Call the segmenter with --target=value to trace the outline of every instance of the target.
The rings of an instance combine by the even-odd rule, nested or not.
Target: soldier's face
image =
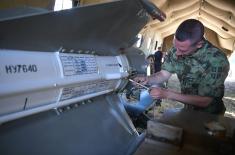
[[[190,55],[196,51],[197,49],[197,47],[196,46],[192,46],[191,42],[190,40],[182,41],[178,41],[175,37],[173,43],[175,48],[177,49],[176,54],[178,56],[185,56]]]

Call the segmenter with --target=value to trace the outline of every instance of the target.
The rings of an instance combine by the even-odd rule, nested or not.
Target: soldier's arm
[[[203,75],[200,81],[201,81],[198,88],[198,95],[203,96],[211,97],[214,100],[222,100],[222,99],[224,95],[224,82],[228,74],[229,68],[229,63],[226,57],[221,53],[219,53],[217,57],[211,57],[210,60],[210,67],[206,70],[206,74]]]
[[[153,98],[160,99],[158,98],[164,99],[168,99],[178,101],[187,104],[189,104],[201,107],[206,107],[212,102],[213,98],[211,97],[204,96],[192,95],[181,94],[181,93],[168,89],[156,88],[152,88],[150,92],[150,94]]]
[[[146,79],[147,83],[151,85],[155,84],[159,84],[164,82],[168,80],[171,76],[172,74],[169,72],[165,70],[161,70],[160,72],[155,73],[150,76],[146,77]]]
[[[148,84],[151,85],[158,84],[162,83],[166,81],[170,78],[171,74],[171,73],[165,70],[160,70],[162,71],[153,74],[149,76],[138,76],[134,78],[134,82],[135,81],[144,85]]]
[[[167,94],[166,98],[177,101],[187,104],[193,105],[201,107],[206,107],[212,102],[213,98],[211,97],[203,96],[193,95],[189,95],[183,94],[169,90],[168,89],[166,94]]]

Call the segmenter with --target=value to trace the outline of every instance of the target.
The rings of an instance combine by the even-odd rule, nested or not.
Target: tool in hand
[[[128,80],[136,84],[137,85],[142,87],[143,88],[144,88],[149,91],[151,89],[147,87],[142,84],[139,83],[131,79]]]

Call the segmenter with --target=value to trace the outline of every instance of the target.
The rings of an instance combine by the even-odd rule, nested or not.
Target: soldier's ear
[[[202,40],[198,42],[197,41],[196,46],[197,48],[201,48],[203,45],[204,41]]]

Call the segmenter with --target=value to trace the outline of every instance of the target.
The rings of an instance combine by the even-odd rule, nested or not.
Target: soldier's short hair
[[[194,44],[202,40],[203,38],[204,32],[204,28],[203,24],[199,21],[195,19],[188,19],[181,23],[177,29],[175,34],[175,38],[180,41],[184,41],[189,40]]]

